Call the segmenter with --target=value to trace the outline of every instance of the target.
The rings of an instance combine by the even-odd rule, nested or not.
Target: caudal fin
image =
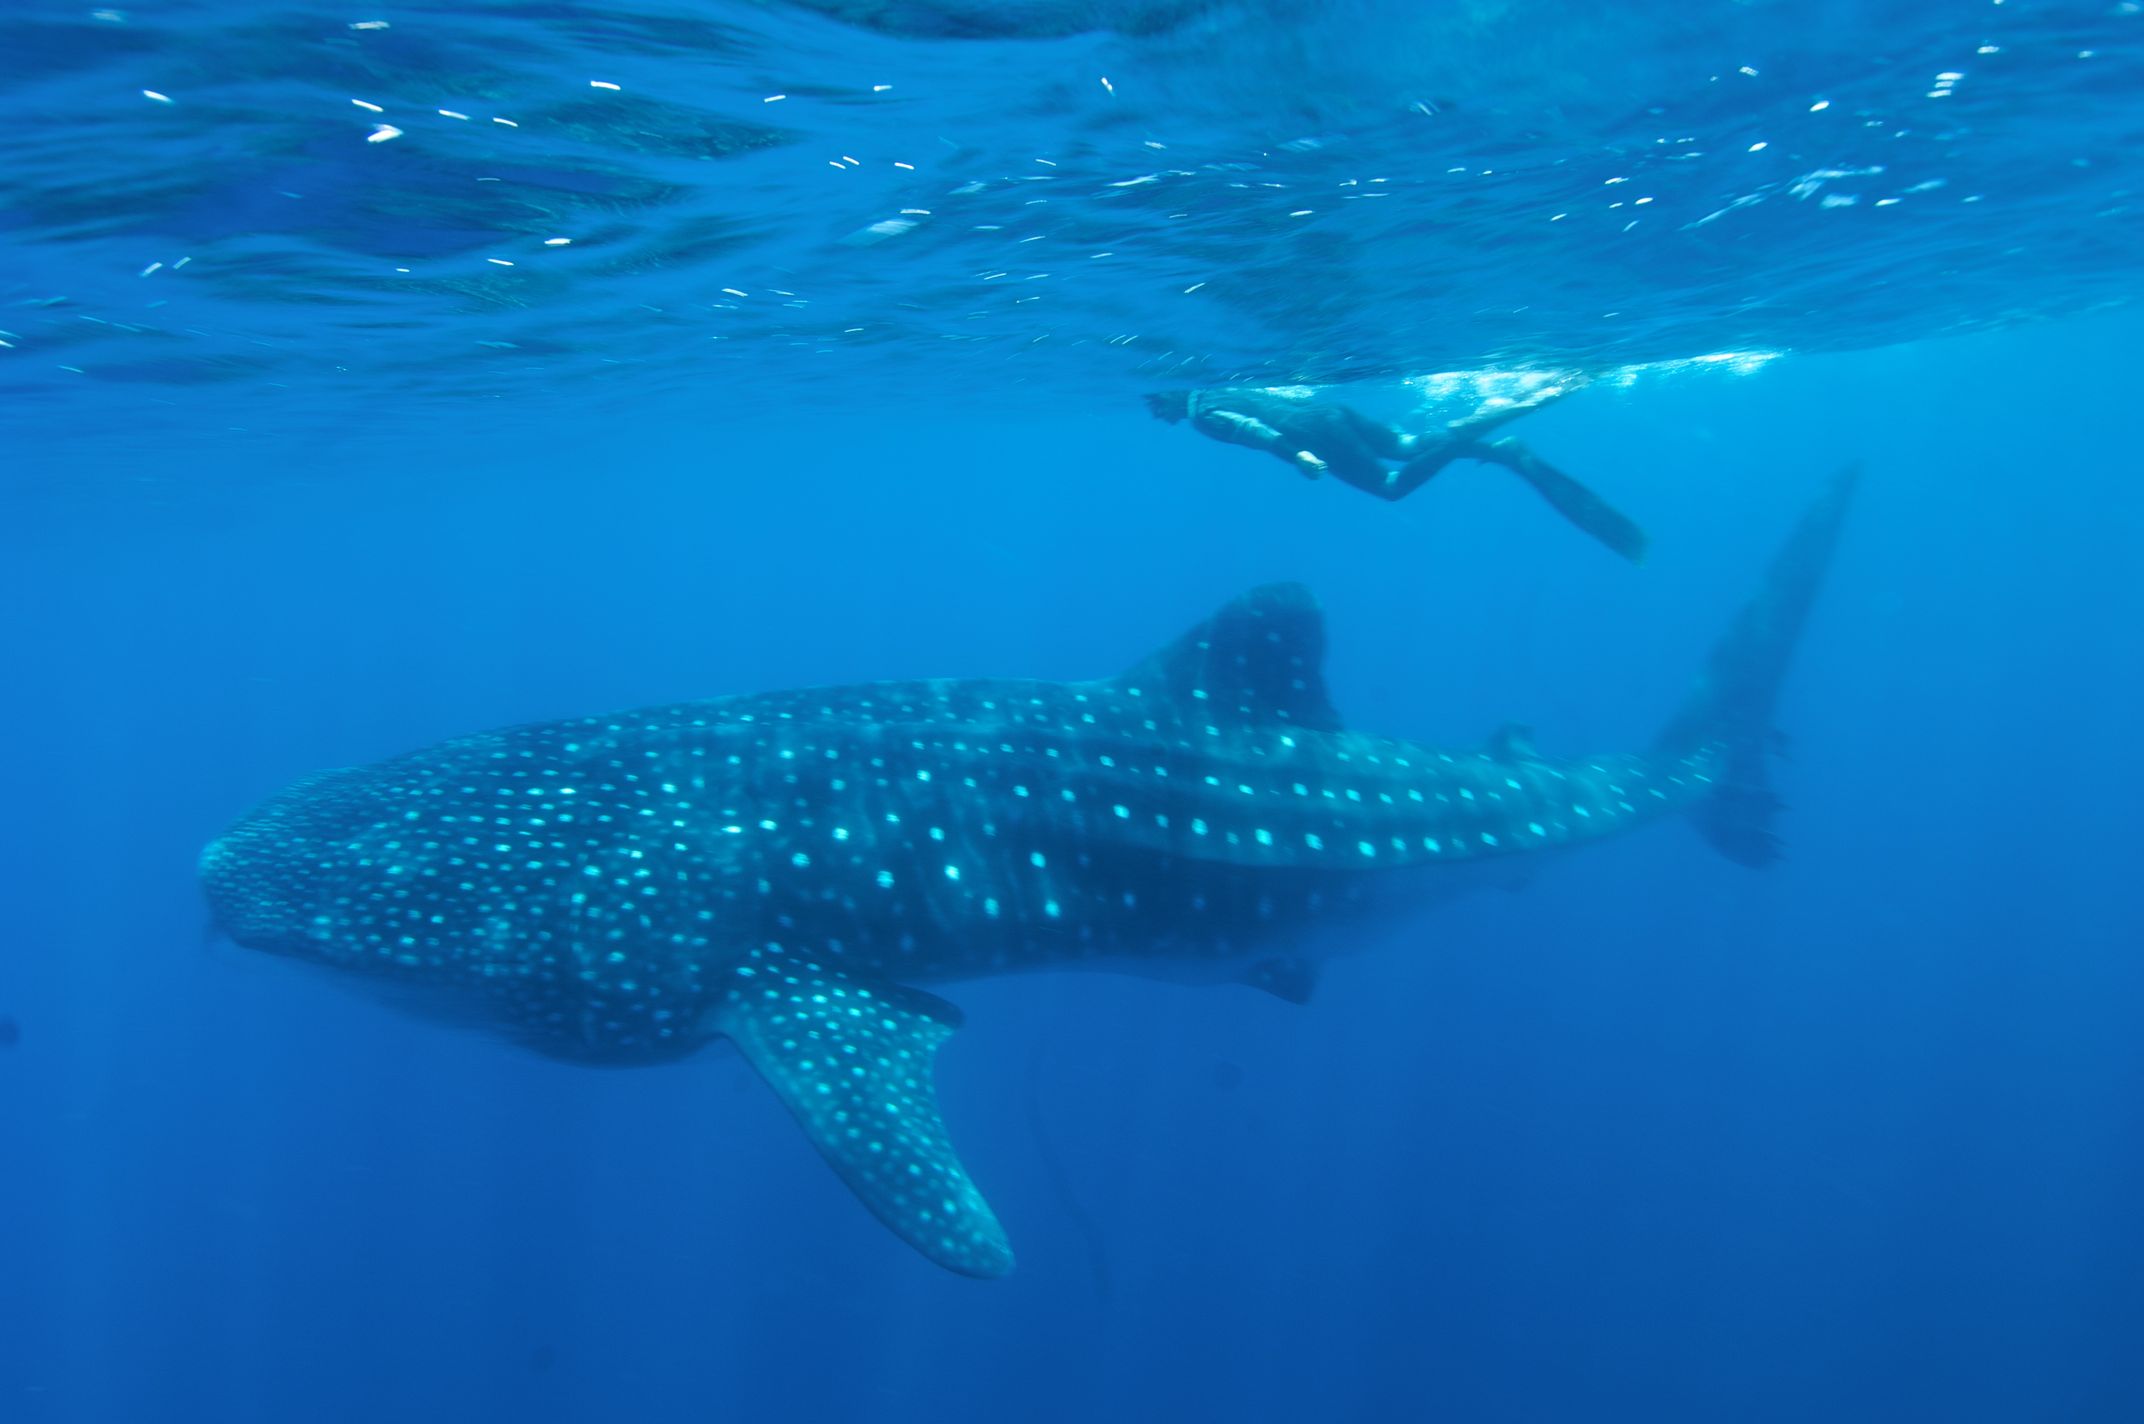
[[[1712,795],[1691,809],[1700,832],[1724,855],[1740,864],[1762,868],[1781,854],[1773,823],[1781,804],[1767,780],[1767,759],[1776,737],[1773,716],[1784,674],[1829,565],[1861,471],[1851,465],[1837,475],[1811,505],[1773,559],[1764,582],[1709,653],[1692,694],[1656,740],[1654,754],[1664,759],[1683,758],[1716,747],[1721,757]]]

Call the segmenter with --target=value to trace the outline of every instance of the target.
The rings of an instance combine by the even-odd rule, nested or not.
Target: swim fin
[[[1509,469],[1523,479],[1570,523],[1634,564],[1643,564],[1650,541],[1641,527],[1586,486],[1547,463],[1515,438],[1508,437],[1472,446],[1466,453],[1471,457]]]

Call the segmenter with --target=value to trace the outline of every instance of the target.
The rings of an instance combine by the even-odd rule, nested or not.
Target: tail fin
[[[1851,465],[1837,475],[1807,511],[1774,558],[1761,589],[1739,613],[1708,656],[1692,694],[1655,741],[1654,756],[1684,758],[1710,746],[1722,749],[1722,761],[1712,794],[1691,811],[1701,833],[1726,857],[1743,865],[1762,868],[1781,854],[1771,822],[1782,805],[1769,786],[1765,764],[1775,736],[1772,719],[1784,673],[1827,569],[1861,472]]]

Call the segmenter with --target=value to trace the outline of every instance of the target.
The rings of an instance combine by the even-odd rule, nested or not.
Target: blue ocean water
[[[0,891],[0,1421],[797,1420],[2127,1421],[2143,1417],[2144,913],[2136,889],[2144,505],[2135,484],[2144,17],[2133,4],[1745,4],[851,3],[70,8],[11,6],[0,48],[0,667]],[[504,724],[734,692],[923,675],[1106,676],[1259,581],[1304,580],[1327,608],[1332,690],[1350,725],[1466,747],[1516,719],[1554,754],[1643,747],[1811,493],[1851,459],[1868,477],[1780,707],[1783,863],[1745,871],[1675,823],[1604,843],[1332,962],[1307,1007],[1237,987],[1051,972],[945,986],[968,1020],[939,1058],[945,1117],[1021,1254],[1001,1282],[941,1273],[864,1213],[734,1053],[615,1072],[555,1063],[212,935],[193,867],[203,842],[295,778]],[[1541,375],[1593,383],[1514,429],[1646,524],[1653,555],[1636,570],[1593,547],[1496,471],[1462,466],[1392,506],[1152,421],[1137,397],[1156,386],[1291,382],[1415,423]]]

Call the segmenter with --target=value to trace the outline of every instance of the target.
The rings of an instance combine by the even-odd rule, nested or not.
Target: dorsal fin
[[[1116,679],[1119,686],[1134,687],[1181,712],[1201,711],[1212,718],[1256,725],[1286,724],[1313,730],[1339,731],[1342,722],[1329,700],[1322,673],[1325,638],[1321,610],[1307,588],[1294,582],[1259,586],[1234,599],[1208,618]]]
[[[1511,762],[1540,760],[1534,742],[1534,730],[1529,724],[1507,723],[1497,729],[1486,742],[1485,751],[1497,760]]]

